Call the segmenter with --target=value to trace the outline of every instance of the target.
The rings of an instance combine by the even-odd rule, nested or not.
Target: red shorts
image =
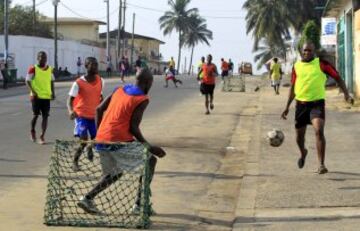
[[[167,75],[166,80],[175,80],[175,77],[173,76],[168,76]]]

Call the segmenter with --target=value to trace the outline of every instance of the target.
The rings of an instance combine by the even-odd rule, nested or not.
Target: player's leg
[[[31,120],[30,127],[31,125],[31,132],[30,130],[31,136],[31,140],[34,142],[36,142],[36,126],[37,120],[40,114],[41,114],[40,110],[40,106],[38,101],[40,100],[36,99],[32,99],[31,102],[32,106],[33,116]]]
[[[42,125],[41,123],[42,132],[40,136],[40,144],[45,144],[45,135],[47,128],[48,124],[48,120],[50,109],[50,100],[43,100],[43,98],[40,102],[40,108],[42,116]]]
[[[213,110],[214,108],[214,102],[213,104],[214,98],[214,91],[215,85],[210,85],[209,93],[210,99],[210,109]]]
[[[309,112],[306,106],[307,105],[303,105],[297,104],[296,107],[295,116],[296,140],[298,147],[300,151],[300,157],[298,160],[298,165],[299,169],[304,167],[307,154],[308,151],[305,147],[305,138],[307,125],[310,121]]]

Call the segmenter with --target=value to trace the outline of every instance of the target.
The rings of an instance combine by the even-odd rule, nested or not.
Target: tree
[[[164,35],[170,35],[174,30],[178,33],[179,45],[177,69],[179,70],[180,68],[181,53],[181,49],[184,44],[183,37],[185,33],[189,30],[190,24],[189,19],[191,14],[198,14],[198,9],[194,8],[188,9],[188,6],[191,0],[168,0],[168,5],[170,6],[170,10],[165,12],[164,15],[159,18],[160,27],[163,31]]]
[[[256,52],[257,53],[254,58],[254,61],[258,63],[257,65],[257,69],[259,69],[268,61],[274,57],[285,58],[286,54],[286,46],[282,46],[278,44],[273,44],[267,40],[266,39],[262,39],[260,42],[261,45],[258,48]]]
[[[26,7],[17,5],[9,9],[9,34],[14,35],[25,35],[34,36],[33,29],[32,31],[33,25],[33,11],[31,7]],[[38,12],[36,12],[36,16],[37,26],[35,36],[50,38],[53,37],[49,25],[41,22],[42,15]],[[0,31],[4,31],[4,10],[3,7],[0,11]]]
[[[302,33],[301,39],[299,44],[298,48],[301,49],[304,43],[304,42],[309,41],[313,42],[317,51],[319,49],[321,48],[320,39],[320,29],[316,23],[312,20],[311,20],[307,22]]]
[[[213,32],[208,29],[207,28],[206,20],[198,15],[199,14],[192,14],[189,19],[190,23],[190,28],[184,35],[184,43],[187,47],[191,48],[191,54],[189,68],[189,75],[191,70],[192,65],[193,55],[195,46],[199,44],[200,43],[204,43],[208,45],[210,45],[209,40],[213,40],[212,39]]]

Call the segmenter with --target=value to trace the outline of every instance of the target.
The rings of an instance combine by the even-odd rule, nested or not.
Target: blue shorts
[[[96,127],[95,120],[93,119],[89,119],[78,117],[80,118],[75,118],[75,122],[74,135],[76,137],[83,138],[87,138],[88,136],[88,134],[90,134],[90,138],[93,139],[96,137]]]

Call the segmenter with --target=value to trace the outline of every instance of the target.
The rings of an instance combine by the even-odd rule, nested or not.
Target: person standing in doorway
[[[50,110],[50,100],[56,99],[55,98],[54,83],[53,68],[47,65],[47,55],[44,51],[40,51],[37,56],[38,64],[34,65],[29,68],[28,73],[26,77],[26,83],[30,92],[30,97],[32,105],[33,115],[31,122],[31,140],[36,143],[36,131],[35,129],[37,120],[40,114],[42,117],[42,125],[41,123],[42,132],[41,132],[39,144],[45,144],[45,133],[47,129],[49,112]]]

